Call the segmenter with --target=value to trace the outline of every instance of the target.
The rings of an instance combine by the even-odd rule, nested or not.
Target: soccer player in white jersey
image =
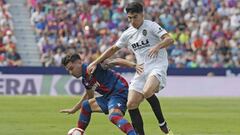
[[[166,134],[171,135],[173,134],[169,129],[161,111],[160,103],[155,93],[162,89],[166,86],[166,79],[168,64],[167,54],[166,47],[173,44],[174,40],[170,37],[166,30],[156,23],[148,20],[144,20],[143,7],[139,2],[133,2],[128,4],[126,8],[127,16],[130,23],[130,27],[125,31],[123,33],[117,42],[112,46],[106,50],[103,54],[90,64],[87,70],[90,74],[94,72],[97,64],[112,56],[116,52],[122,48],[126,47],[134,52],[138,65],[143,65],[143,70],[141,73],[137,72],[131,82],[129,89],[128,100],[127,104],[134,128],[135,128],[139,135],[144,135],[144,130],[140,128],[143,127],[142,119],[138,109],[138,107],[144,98],[148,101],[159,123],[160,129]],[[132,65],[134,68],[135,64]]]

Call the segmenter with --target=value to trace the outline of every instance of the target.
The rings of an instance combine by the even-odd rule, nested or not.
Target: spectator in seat
[[[9,66],[21,66],[22,64],[22,62],[20,54],[17,52],[16,53],[16,49],[13,49],[8,52],[7,53],[7,61]]]
[[[40,60],[43,66],[45,67],[54,66],[55,65],[54,62],[54,56],[51,50],[48,50],[47,52],[41,55],[41,59]]]
[[[9,30],[6,32],[6,36],[3,37],[3,44],[7,44],[9,40],[15,44],[16,44],[17,40],[16,39],[14,35],[13,37],[13,34],[11,30]]]
[[[7,66],[6,58],[5,57],[3,53],[1,54],[0,55],[0,66]]]

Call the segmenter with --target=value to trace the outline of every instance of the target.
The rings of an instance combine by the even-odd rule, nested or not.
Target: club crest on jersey
[[[159,28],[159,31],[156,33],[160,33],[164,30],[160,27]]]
[[[147,34],[147,30],[145,28],[142,32],[142,33],[145,37]]]

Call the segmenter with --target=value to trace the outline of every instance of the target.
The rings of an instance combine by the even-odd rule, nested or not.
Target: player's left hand
[[[136,64],[135,68],[138,75],[139,73],[139,75],[142,74],[144,71],[144,64]]]
[[[64,109],[60,110],[60,114],[61,113],[74,114],[76,111],[73,109]]]
[[[158,46],[156,46],[152,47],[149,51],[148,56],[151,58],[156,58],[158,56],[159,48]]]

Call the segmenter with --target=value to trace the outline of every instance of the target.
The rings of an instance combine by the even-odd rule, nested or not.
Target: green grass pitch
[[[79,97],[61,96],[52,97],[50,96],[0,96],[0,135],[66,135],[68,130],[76,125],[79,113],[72,115],[58,113],[60,109],[72,107],[79,99]],[[163,111],[171,129],[174,131],[175,135],[240,135],[240,98],[173,98],[167,98],[165,97],[160,99]],[[86,135],[123,135],[120,130],[109,122],[107,116],[99,113],[94,113],[89,126],[87,129]],[[144,120],[144,124],[146,135],[161,135],[160,129],[158,128],[156,120],[146,100],[140,107]],[[129,121],[130,120],[127,112],[126,117]]]

